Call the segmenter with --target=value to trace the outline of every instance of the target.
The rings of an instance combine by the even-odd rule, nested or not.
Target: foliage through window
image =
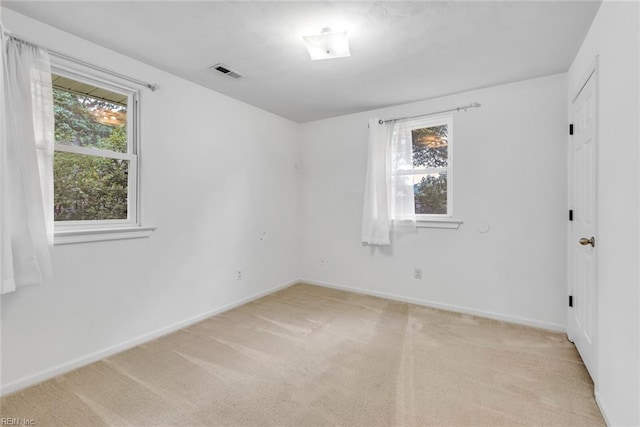
[[[63,75],[52,74],[55,123],[54,186],[54,219],[59,223],[71,224],[105,222],[136,222],[136,180],[135,127],[131,125],[135,115],[131,107],[135,102],[134,93],[127,93],[108,86]]]
[[[436,119],[418,119],[410,124],[412,144],[413,169],[410,173],[413,179],[413,190],[415,202],[415,212],[418,220],[426,215],[451,216],[450,188],[451,176],[451,157],[452,119],[448,117]]]

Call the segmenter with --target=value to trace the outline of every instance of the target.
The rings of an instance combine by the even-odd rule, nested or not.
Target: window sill
[[[451,218],[432,218],[428,219],[418,219],[416,222],[416,228],[430,228],[453,229],[458,229],[463,222],[464,221]]]
[[[102,241],[132,239],[149,237],[157,227],[147,227],[135,226],[133,227],[122,227],[85,229],[63,230],[55,231],[54,238],[54,245],[61,245]]]

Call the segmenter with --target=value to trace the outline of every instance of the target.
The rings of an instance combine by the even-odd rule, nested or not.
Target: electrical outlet
[[[414,271],[414,279],[422,279],[422,269],[420,268],[415,268]]]
[[[237,280],[242,280],[242,272],[243,271],[239,270],[237,272],[236,278],[237,276]]]
[[[320,261],[320,266],[322,267],[326,267],[327,263],[325,258],[321,258]]]

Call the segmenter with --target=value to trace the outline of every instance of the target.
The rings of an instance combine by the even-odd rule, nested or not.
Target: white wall
[[[639,177],[638,126],[640,111],[638,103],[639,83],[639,47],[638,42],[639,12],[637,3],[604,1],[585,40],[568,73],[568,86],[570,94],[574,92],[581,77],[595,56],[599,54],[599,130],[598,227],[597,238],[599,310],[599,356],[597,398],[611,425],[640,425],[640,298],[638,266],[640,258],[638,243],[640,212],[638,206],[640,188],[638,184]]]
[[[6,392],[51,375],[77,359],[85,362],[127,342],[294,280],[299,276],[298,240],[298,125],[294,123],[99,47],[4,9],[2,16],[6,27],[21,36],[67,54],[133,77],[159,84],[159,92],[144,91],[142,99],[142,174],[144,223],[159,227],[149,239],[56,246],[53,251],[55,280],[43,287],[28,287],[2,297],[2,384]],[[243,269],[244,280],[236,280],[235,271]]]
[[[0,67],[0,99],[3,99],[4,95],[4,67]],[[0,326],[0,386],[3,372],[2,364],[3,356],[3,349],[1,335],[1,324]],[[0,130],[4,125],[4,111],[1,110],[4,108],[4,102],[2,102],[0,106]],[[3,16],[2,0],[0,0],[0,23],[5,16]],[[0,49],[0,63],[4,63],[3,62],[4,49]],[[0,300],[0,320],[2,317],[2,305]],[[2,266],[0,263],[0,277],[3,275]],[[0,239],[3,235],[0,231]],[[1,385],[0,388],[1,391]]]
[[[412,104],[304,124],[302,128],[302,160],[303,182],[302,201],[303,271],[307,280],[402,298],[559,330],[566,328],[566,244],[567,216],[566,169],[567,119],[565,74],[546,77]],[[367,143],[367,117],[388,118],[410,116],[471,103],[482,103],[480,108],[454,114],[454,216],[465,222],[458,230],[420,229],[417,234],[396,235],[392,246],[379,250],[361,245],[360,236]],[[423,268],[423,280],[413,280],[414,267]],[[476,229],[486,222],[491,230],[483,234]],[[326,259],[326,267],[321,266],[321,258]]]

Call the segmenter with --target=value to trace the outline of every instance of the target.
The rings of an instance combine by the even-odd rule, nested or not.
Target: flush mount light
[[[320,34],[315,35],[303,36],[304,41],[312,60],[332,59],[334,58],[349,57],[350,53],[348,41],[347,31],[333,31],[329,28],[323,28]]]

